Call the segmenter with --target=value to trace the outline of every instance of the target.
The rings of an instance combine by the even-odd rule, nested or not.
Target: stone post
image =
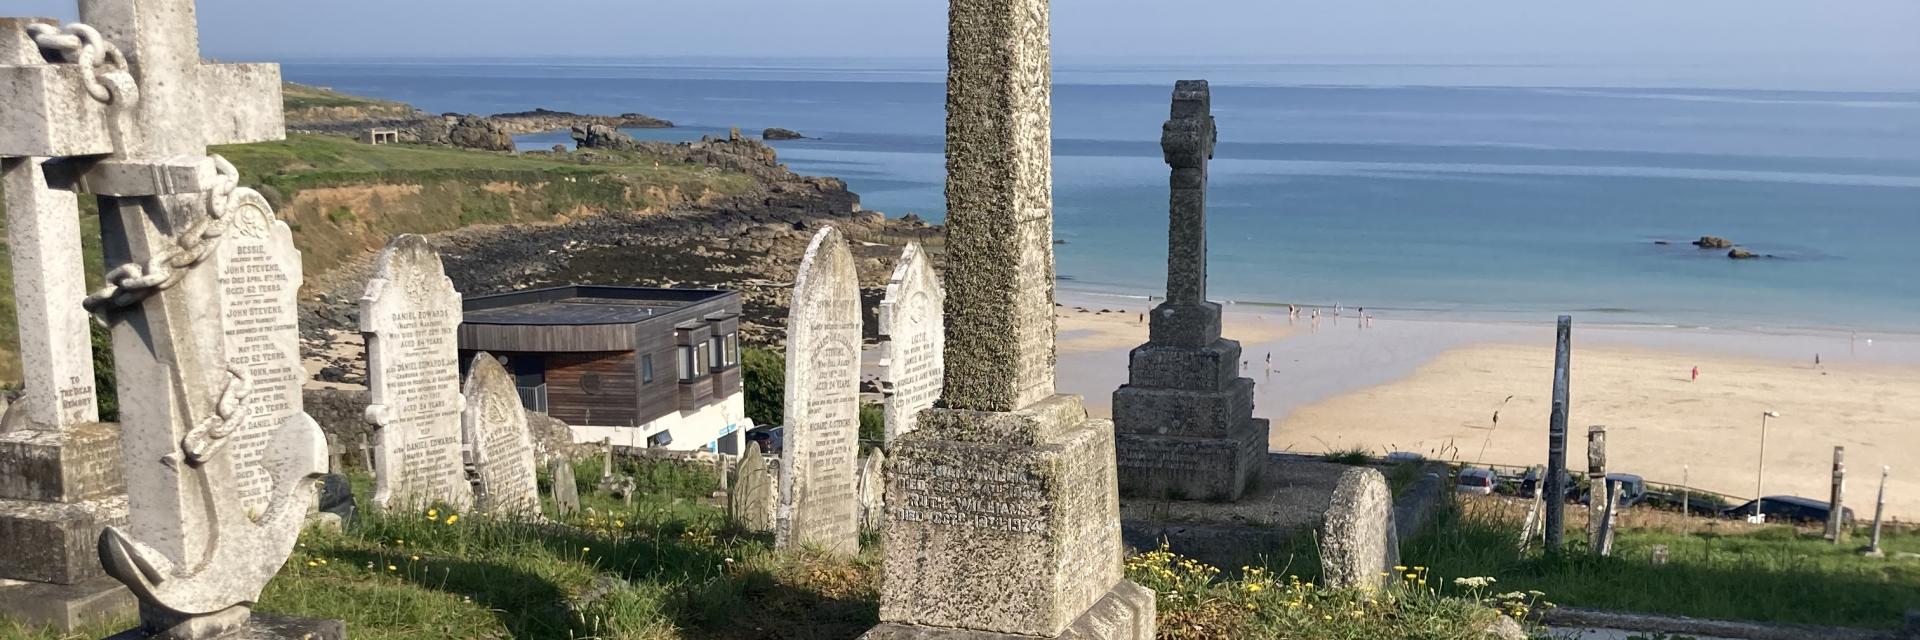
[[[1890,473],[1890,466],[1883,467],[1883,474],[1878,493],[1868,552],[1871,555],[1877,556],[1883,553],[1880,545],[1881,539],[1882,521],[1886,499],[1886,486],[1888,477]]]
[[[1591,554],[1600,555],[1604,547],[1605,524],[1613,490],[1607,480],[1606,441],[1606,428],[1603,424],[1589,427],[1588,450],[1588,474],[1589,484],[1587,529]]]
[[[1237,501],[1266,458],[1269,421],[1252,417],[1254,380],[1240,377],[1242,352],[1239,342],[1221,338],[1221,306],[1205,300],[1206,280],[1205,197],[1207,169],[1217,139],[1207,82],[1178,81],[1173,92],[1170,119],[1163,125],[1162,150],[1171,169],[1168,286],[1167,300],[1151,313],[1149,342],[1130,352],[1129,381],[1113,394],[1121,491],[1128,496]]]
[[[1112,425],[1088,418],[1079,397],[1054,395],[1054,277],[1051,225],[1049,6],[1045,0],[952,0],[949,11],[947,332],[945,389],[942,403],[920,415],[918,429],[891,442],[885,467],[886,523],[879,625],[863,637],[875,640],[1031,637],[1145,640],[1154,637],[1154,594],[1124,580]]]
[[[1563,547],[1565,514],[1567,428],[1569,411],[1570,363],[1572,318],[1564,315],[1559,317],[1557,325],[1556,352],[1549,431],[1549,456],[1543,489],[1546,493],[1545,551],[1550,555],[1560,553]]]
[[[1830,511],[1825,533],[1826,538],[1835,544],[1841,544],[1846,536],[1846,522],[1844,516],[1844,493],[1845,479],[1844,446],[1835,446],[1833,456],[1830,501],[1829,507]]]

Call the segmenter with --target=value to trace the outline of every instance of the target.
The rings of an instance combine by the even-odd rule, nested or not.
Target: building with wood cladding
[[[612,441],[616,445],[737,453],[743,450],[745,432],[752,427],[746,416],[740,368],[739,323],[742,296],[735,291],[587,286],[573,286],[466,298],[459,340],[462,363],[470,363],[474,353],[485,352],[499,358],[514,376],[527,409],[542,411],[571,425],[575,442]]]

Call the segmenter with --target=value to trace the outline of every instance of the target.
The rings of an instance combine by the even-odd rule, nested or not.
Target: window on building
[[[683,345],[678,347],[678,358],[679,380],[684,381],[690,381],[698,377],[698,363],[695,352],[695,347],[690,345]]]
[[[739,363],[739,342],[737,333],[728,333],[725,338],[725,356],[724,361],[727,366],[733,366]]]
[[[724,338],[720,336],[711,336],[708,341],[707,347],[709,368],[714,369],[720,369],[725,366],[724,355]]]
[[[641,360],[641,375],[643,384],[648,384],[654,381],[653,360],[651,354],[643,354]]]

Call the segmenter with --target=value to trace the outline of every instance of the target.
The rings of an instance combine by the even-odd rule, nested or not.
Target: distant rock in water
[[[674,126],[673,122],[637,113],[624,113],[617,116],[587,115],[538,108],[530,111],[496,114],[490,117],[512,133],[516,135],[562,130],[582,123],[603,125],[617,129],[660,128],[670,128]]]
[[[807,138],[802,134],[791,129],[777,128],[768,128],[763,131],[762,139],[771,141],[780,140],[794,140]]]
[[[1760,256],[1742,247],[1732,247],[1728,254],[1729,258],[1737,260],[1758,258]]]
[[[1703,236],[1692,244],[1703,249],[1712,249],[1716,250],[1725,249],[1730,249],[1734,247],[1734,243],[1727,239],[1714,236]]]
[[[1659,246],[1664,246],[1671,245],[1671,241],[1665,240],[1655,240],[1652,244]]]
[[[633,150],[639,146],[635,139],[611,126],[592,123],[582,123],[570,126],[570,135],[580,149]]]

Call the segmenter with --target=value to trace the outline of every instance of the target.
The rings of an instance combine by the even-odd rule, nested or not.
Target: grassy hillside
[[[633,155],[598,153],[591,158],[573,154],[507,155],[450,148],[403,145],[363,145],[343,137],[294,134],[285,141],[215,148],[241,170],[243,183],[259,188],[293,229],[310,278],[351,257],[381,247],[393,234],[441,232],[471,225],[545,221],[615,211],[648,211],[709,197],[742,193],[754,188],[754,180],[745,175]],[[7,248],[0,245],[0,384],[20,380],[10,261],[6,260]],[[90,279],[97,284],[101,267],[97,218],[90,198],[82,197],[83,235]],[[351,98],[320,90],[297,91],[289,88],[288,105],[325,105]]]

